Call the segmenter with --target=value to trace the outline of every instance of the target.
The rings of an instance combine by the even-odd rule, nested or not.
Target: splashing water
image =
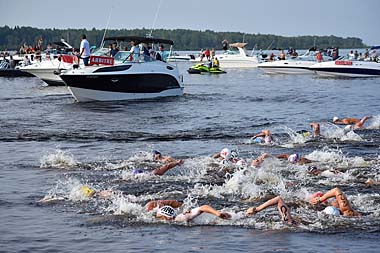
[[[78,164],[73,155],[69,152],[58,149],[55,149],[53,153],[49,153],[44,155],[40,158],[40,168],[57,168],[70,169],[74,167]]]

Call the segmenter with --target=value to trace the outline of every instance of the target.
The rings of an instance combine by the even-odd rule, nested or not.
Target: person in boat
[[[230,219],[231,215],[225,212],[221,212],[208,205],[203,205],[199,207],[189,210],[179,214],[177,214],[176,209],[180,208],[183,203],[179,201],[175,200],[154,200],[147,203],[146,206],[147,211],[158,210],[155,215],[156,218],[163,220],[169,221],[190,222],[203,213],[208,213],[213,215],[222,219]]]
[[[369,119],[373,117],[371,116],[366,116],[361,119],[355,118],[346,118],[340,119],[336,116],[333,117],[333,122],[334,124],[343,125],[353,125],[354,130],[355,129],[359,129],[363,128],[364,123]]]
[[[87,41],[86,36],[84,33],[81,37],[80,49],[79,58],[81,58],[82,59],[85,66],[88,66],[89,64],[90,52],[90,48],[88,40]]]
[[[136,63],[139,59],[140,55],[140,50],[139,46],[136,41],[131,41],[130,43],[131,47],[130,52],[130,61],[136,61]]]
[[[337,47],[333,49],[333,55],[332,53],[333,60],[335,60],[339,58],[339,48]]]
[[[111,45],[110,56],[113,57],[119,52],[119,50],[117,47],[117,45],[118,44],[114,43]]]
[[[222,41],[222,49],[225,51],[227,51],[229,43],[226,39]]]
[[[159,47],[159,51],[158,54],[160,54],[161,58],[161,60],[165,62],[167,61],[168,53],[165,51],[164,46],[162,43]]]
[[[316,58],[317,62],[322,62],[323,60],[322,52],[320,51],[318,51],[316,55]]]
[[[219,61],[217,57],[214,57],[213,63],[213,67],[215,68],[219,68]]]
[[[341,189],[337,187],[330,190],[324,194],[320,192],[317,193],[311,198],[310,203],[313,205],[318,205],[323,203],[327,203],[326,201],[331,198],[335,198],[324,211],[327,212],[331,212],[328,214],[338,215],[336,216],[341,215],[351,217],[359,216],[359,213],[353,209],[349,201],[346,196],[341,190]]]
[[[285,60],[285,54],[283,50],[280,50],[278,58],[280,60]]]
[[[291,225],[295,224],[295,222],[292,216],[291,217],[290,209],[283,199],[279,196],[277,196],[256,207],[251,207],[247,209],[246,214],[248,216],[250,216],[256,214],[265,209],[272,206],[277,206],[278,210],[279,213],[282,221],[289,225]]]
[[[254,142],[258,143],[273,144],[274,142],[273,138],[269,130],[266,129],[257,134],[251,138]]]
[[[211,55],[210,51],[207,47],[204,53],[205,56],[208,61],[212,60],[211,59],[210,57]]]
[[[269,57],[269,61],[272,61],[270,62],[274,61],[275,56],[276,55],[272,52]]]

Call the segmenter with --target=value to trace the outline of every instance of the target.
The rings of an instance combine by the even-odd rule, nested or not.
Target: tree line
[[[287,49],[291,47],[298,49],[307,49],[316,46],[319,48],[331,48],[335,47],[352,49],[357,48],[363,48],[367,47],[360,38],[352,37],[343,38],[331,35],[329,36],[317,36],[309,35],[303,36],[289,37],[267,34],[251,34],[239,32],[217,32],[209,30],[201,31],[185,29],[157,29],[153,31],[153,37],[173,40],[175,50],[196,50],[208,48],[214,48],[219,51],[222,47],[222,41],[225,39],[231,43],[236,42],[244,42],[248,43],[247,48],[250,49],[254,48],[263,50],[276,48],[277,49]],[[17,50],[24,44],[33,46],[37,43],[38,39],[42,37],[43,41],[42,48],[46,48],[47,44],[64,39],[74,47],[79,47],[81,34],[86,34],[87,38],[92,46],[100,46],[105,29],[94,29],[89,30],[83,29],[42,29],[30,27],[22,27],[16,26],[12,28],[8,26],[4,26],[0,28],[0,50]],[[106,31],[106,36],[125,36],[127,35],[146,36],[151,30],[143,28],[141,29],[111,29]]]

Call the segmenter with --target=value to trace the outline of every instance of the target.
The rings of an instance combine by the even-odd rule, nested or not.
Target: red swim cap
[[[310,200],[315,198],[318,197],[320,198],[321,197],[324,195],[322,192],[318,191],[319,192],[315,192],[311,197]],[[326,201],[327,200],[323,201],[325,204]]]

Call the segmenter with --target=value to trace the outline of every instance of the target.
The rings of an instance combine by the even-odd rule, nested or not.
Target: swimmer
[[[310,123],[310,127],[313,129],[313,133],[314,137],[319,137],[320,135],[320,124],[315,122],[311,122],[313,123]]]
[[[199,207],[190,210],[177,215],[176,210],[174,209],[181,207],[183,203],[175,200],[154,200],[156,201],[151,201],[147,203],[146,207],[148,212],[156,208],[159,208],[156,214],[156,218],[163,220],[174,221],[186,222],[190,222],[197,217],[203,213],[208,213],[213,215],[222,219],[230,219],[231,215],[227,213],[218,211],[208,205],[203,205]]]
[[[110,197],[113,193],[113,191],[109,190],[105,190],[97,191],[93,189],[87,185],[82,185],[79,189],[79,195],[85,199],[89,199],[95,197],[106,199]],[[65,197],[61,197],[51,196],[48,195],[43,198],[37,201],[39,203],[46,203],[56,201],[64,200],[69,199]]]
[[[263,131],[257,134],[251,138],[254,142],[258,143],[273,144],[274,142],[273,138],[269,130],[263,130]]]
[[[153,150],[152,153],[153,157],[153,161],[156,161],[166,163],[170,163],[176,161],[178,161],[170,156],[162,156],[162,155],[159,151],[155,150]]]
[[[348,118],[338,119],[340,118],[336,117],[337,116],[333,117],[333,122],[334,124],[345,125],[354,125],[354,129],[359,129],[363,128],[364,123],[369,119],[373,117],[371,116],[366,116],[361,119],[353,118]]]
[[[313,196],[310,201],[311,205],[316,205],[321,203],[331,198],[335,198],[335,200],[331,202],[329,207],[324,210],[326,213],[334,215],[338,215],[343,214],[341,215],[350,217],[359,216],[359,213],[353,209],[345,194],[337,187],[332,189],[324,194],[320,193],[319,196]]]
[[[270,157],[270,155],[266,153],[264,153],[262,154],[255,159],[252,160],[251,165],[253,167],[258,167],[263,163],[266,158]]]
[[[298,153],[293,153],[295,154],[282,154],[275,156],[279,159],[285,159],[289,161],[289,162],[294,164],[296,163],[302,165],[304,164],[313,162],[313,161],[306,158],[305,157],[301,157]]]
[[[235,165],[244,167],[247,166],[247,162],[243,159],[238,157],[238,151],[236,150],[231,150],[227,148],[223,148],[220,152],[213,155],[212,157],[216,159],[219,159],[221,164],[224,165],[226,165],[230,163],[235,164]]]
[[[342,176],[343,174],[343,173],[337,170],[332,169],[324,170],[319,169],[317,166],[309,166],[307,169],[307,173],[313,175],[319,175],[327,177],[338,176]]]
[[[290,210],[290,209],[279,195],[267,201],[261,205],[257,207],[251,207],[247,209],[246,214],[249,215],[253,215],[271,206],[276,206],[277,204],[278,211],[280,215],[282,221],[289,225],[291,225],[295,224],[294,220],[291,215]]]
[[[164,175],[166,172],[175,167],[183,164],[185,162],[182,160],[175,160],[174,158],[174,161],[167,163],[162,166],[155,169],[151,172],[152,174],[160,176]],[[132,172],[135,174],[140,174],[144,173],[144,170],[139,169],[136,169]]]

